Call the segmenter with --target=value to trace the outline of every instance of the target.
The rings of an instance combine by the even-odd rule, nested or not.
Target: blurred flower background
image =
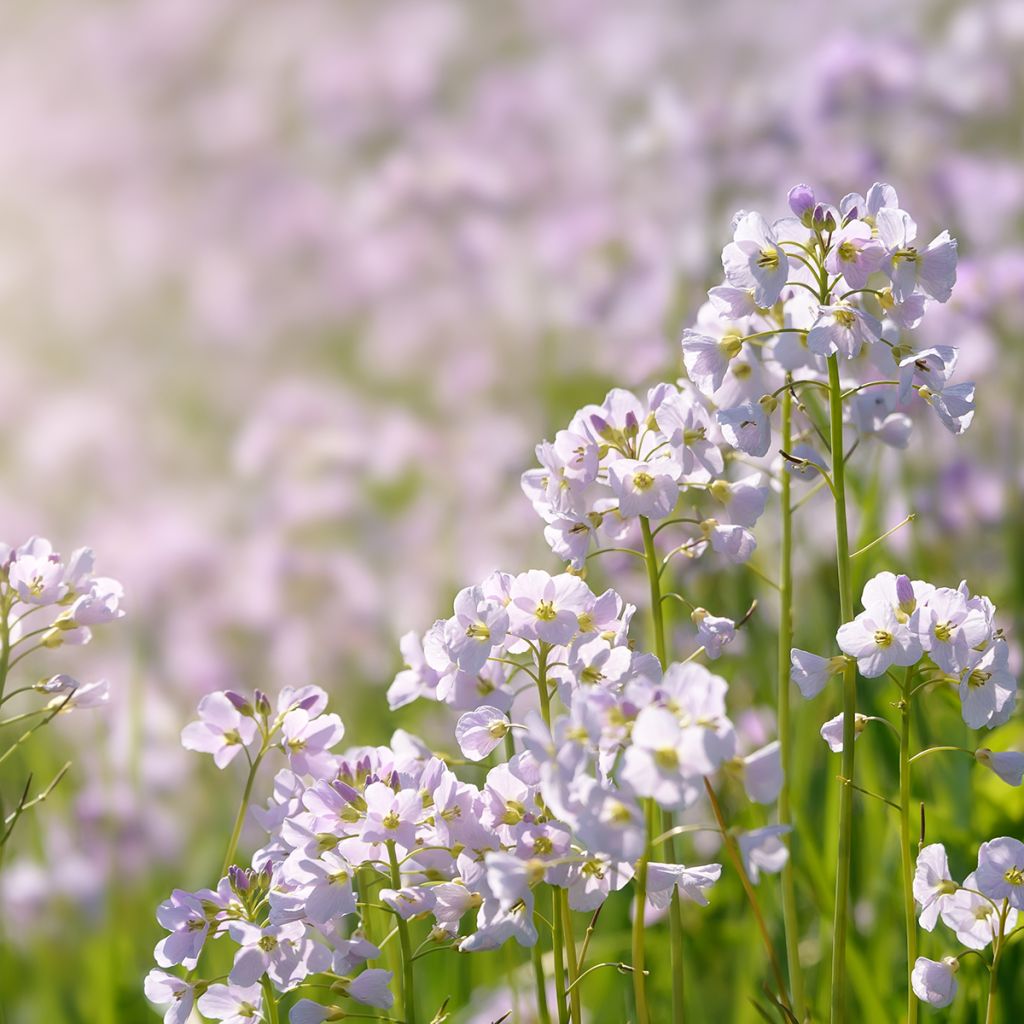
[[[153,1020],[140,988],[158,930],[151,910],[173,884],[210,884],[238,794],[178,741],[199,696],[216,688],[323,684],[356,742],[384,742],[399,723],[431,733],[430,710],[388,716],[384,692],[401,662],[397,638],[444,613],[456,588],[497,568],[554,567],[519,481],[537,443],[612,385],[641,386],[682,373],[678,339],[712,283],[732,212],[755,204],[778,215],[789,185],[802,179],[834,197],[888,180],[930,226],[948,225],[960,241],[960,279],[952,300],[924,321],[927,342],[960,345],[962,377],[978,382],[979,413],[968,437],[954,442],[932,417],[917,427],[909,458],[872,467],[880,523],[920,514],[891,544],[909,572],[955,585],[962,575],[1005,607],[1004,621],[1019,629],[1024,611],[1023,429],[1020,327],[1024,320],[1024,9],[1019,3],[862,2],[847,10],[820,3],[521,0],[502,4],[456,0],[36,0],[0,10],[0,520],[8,543],[42,532],[65,550],[87,543],[125,587],[130,619],[87,653],[94,670],[114,683],[109,711],[60,724],[68,750],[32,749],[0,784],[7,798],[27,769],[50,778],[68,755],[75,765],[46,810],[25,822],[0,874],[0,915],[10,955],[0,970],[6,1024]],[[741,652],[719,669],[769,704],[773,679]],[[812,606],[815,545],[827,554],[831,529],[808,519],[801,549]],[[1024,815],[1015,791],[995,820],[1020,833]],[[773,564],[771,523],[760,530],[764,564]],[[878,909],[865,900],[858,925],[869,930]]]

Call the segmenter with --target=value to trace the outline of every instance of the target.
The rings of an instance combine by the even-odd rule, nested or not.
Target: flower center
[[[605,678],[603,673],[596,666],[586,666],[580,674],[580,681],[585,684],[592,685],[597,683]]]
[[[1013,867],[1008,869],[1004,876],[1005,880],[1011,885],[1016,886],[1020,886],[1024,885],[1024,870],[1018,867]]]
[[[512,826],[516,825],[523,821],[525,814],[525,807],[517,801],[511,800],[507,802],[505,811],[501,819],[502,823]]]
[[[879,648],[887,648],[893,643],[893,635],[888,631],[881,629],[876,629],[873,636],[874,642]]]
[[[633,478],[633,484],[637,491],[648,491],[654,484],[654,477],[648,472],[641,470],[636,473]]]
[[[942,642],[949,642],[953,633],[954,625],[948,622],[935,624],[933,632],[936,638]]]
[[[508,733],[509,729],[508,725],[504,721],[498,720],[488,724],[487,730],[490,736],[496,739],[501,739]]]
[[[657,765],[664,770],[673,770],[678,768],[679,764],[679,759],[677,751],[672,747],[660,749],[654,752],[654,759]]]
[[[382,823],[385,829],[390,830],[396,830],[400,824],[400,819],[398,815],[395,811],[391,811],[382,818]]]
[[[850,241],[848,240],[843,242],[838,246],[837,253],[839,259],[845,262],[851,262],[856,260],[858,253],[858,248]]]
[[[756,261],[756,265],[761,269],[774,270],[778,268],[779,264],[779,255],[777,249],[768,247],[761,250]]]
[[[974,670],[970,675],[968,679],[968,685],[973,688],[978,688],[984,686],[991,677],[991,673],[985,672],[981,670]]]
[[[909,247],[899,250],[893,254],[893,263],[904,261],[910,263],[918,262],[919,256],[917,249],[913,247]]]
[[[835,322],[840,326],[846,329],[852,328],[856,321],[856,317],[853,311],[849,309],[837,309],[834,313]]]
[[[546,600],[541,600],[537,606],[535,613],[536,617],[543,621],[551,621],[555,619],[557,614],[552,601]]]
[[[278,941],[274,936],[265,935],[260,938],[257,944],[264,952],[272,952],[278,945]]]
[[[489,627],[481,622],[476,622],[467,627],[466,632],[466,636],[472,639],[483,641],[489,640],[491,635]]]

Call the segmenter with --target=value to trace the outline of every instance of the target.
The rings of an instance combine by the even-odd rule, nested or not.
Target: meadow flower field
[[[1024,355],[1024,9],[1014,2],[812,4],[423,0],[251,3],[234,0],[9,3],[0,40],[0,397],[0,1024],[296,1024],[373,1020],[408,1024],[1011,1023],[1024,1018],[1024,724],[1017,698],[1024,616]]]

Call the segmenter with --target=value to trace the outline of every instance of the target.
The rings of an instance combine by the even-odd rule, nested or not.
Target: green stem
[[[793,618],[792,607],[793,589],[792,556],[793,514],[791,506],[791,475],[783,472],[780,484],[781,534],[779,584],[780,615],[779,620],[777,677],[777,710],[782,772],[782,781],[778,801],[778,820],[781,825],[792,824],[790,779],[792,774],[792,760],[790,659],[793,637]],[[791,852],[780,874],[783,921],[790,986],[796,1016],[802,1021],[805,1015],[804,981],[799,959],[799,937],[792,844],[790,839]],[[788,451],[792,445],[792,390],[787,387],[781,394],[781,427],[783,448]]]
[[[265,749],[261,749],[251,764],[231,836],[226,850],[221,873],[222,878],[227,875],[228,870],[233,863],[248,809],[254,783],[258,768],[265,753]]]
[[[838,842],[832,958],[831,1024],[842,1024],[846,1014],[846,947],[848,928],[853,822],[853,787],[843,784],[840,793],[840,817]],[[854,618],[846,504],[845,463],[843,444],[843,405],[837,355],[828,356],[830,433],[835,501],[836,552],[841,622],[850,622]],[[843,777],[853,783],[855,764],[855,722],[857,689],[855,664],[849,661],[843,672],[843,747],[841,772]]]
[[[903,689],[903,697],[899,704],[901,715],[900,748],[900,794],[902,871],[907,960],[907,1024],[917,1024],[919,1002],[910,985],[910,977],[917,959],[917,924],[913,891],[914,859],[912,844],[912,833],[910,791],[910,704],[913,669],[908,667]]]
[[[4,594],[2,600],[2,607],[0,615],[0,698],[3,697],[10,665],[10,603],[8,594]]]
[[[704,784],[729,857],[739,877],[763,941],[778,991],[778,999],[788,1010],[792,1011],[784,975],[773,945],[755,889],[746,871],[736,838],[729,832],[716,792],[706,776]]]
[[[557,1006],[556,1006],[559,1024],[569,1024],[569,1015],[564,962],[564,949],[563,922],[558,889],[552,885],[551,889],[552,901],[551,919],[554,968],[554,978]]]
[[[396,921],[402,958],[403,972],[403,983],[402,988],[404,1004],[404,1021],[408,1024],[416,1024],[416,1006],[411,943],[408,924],[402,916],[396,913]],[[398,890],[402,887],[401,873],[394,842],[390,840],[386,842],[391,872],[391,884],[394,889]]]
[[[649,521],[646,517],[641,517],[640,521],[650,590],[652,625],[656,653],[664,669],[668,661],[662,592],[657,551]],[[685,979],[683,953],[683,927],[678,888],[673,888],[669,910],[671,969],[672,981],[672,1024],[685,1024]],[[665,854],[669,863],[677,863],[677,852],[674,834],[666,840]],[[671,812],[663,811],[661,825],[662,832],[670,832],[675,824]],[[644,984],[643,965],[637,965],[634,959],[634,986]],[[654,829],[652,822],[648,834],[648,852],[651,847]],[[643,905],[638,902],[638,912],[642,918]],[[641,974],[638,982],[636,974]],[[646,881],[646,863],[644,867]]]
[[[579,962],[573,925],[572,912],[569,904],[568,891],[561,888],[554,890],[560,900],[566,956],[568,979],[568,991],[570,999],[570,1013],[572,1024],[581,1024],[582,1016],[580,991],[577,985],[579,978]]]
[[[646,988],[645,955],[645,917],[648,865],[651,851],[650,841],[653,835],[653,800],[644,801],[646,808],[647,830],[648,841],[643,855],[637,863],[635,878],[635,912],[633,924],[631,957],[633,970],[633,983],[636,1014],[636,1024],[650,1024],[651,1019],[648,1007]]]
[[[1003,952],[1007,939],[1005,935],[1005,927],[1010,905],[1004,901],[1000,917],[999,932],[994,941],[994,954],[989,976],[989,987],[987,1001],[985,1024],[995,1024],[997,1003],[996,999],[998,970]]]
[[[539,940],[532,948],[531,955],[533,964],[537,1002],[538,1024],[552,1024],[550,1013],[547,1001],[546,983]]]
[[[263,1002],[267,1024],[279,1024],[278,1006],[276,996],[272,985],[268,977],[264,975],[261,981],[261,985],[264,997]]]

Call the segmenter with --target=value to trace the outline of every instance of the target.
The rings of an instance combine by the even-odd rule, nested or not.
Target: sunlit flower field
[[[1017,699],[1024,617],[1024,7],[1014,1],[862,4],[544,0],[263,0],[10,0],[0,38],[0,813],[0,1024],[307,1024],[354,1019],[426,1024],[1011,1023],[1024,1018],[1024,725]]]

